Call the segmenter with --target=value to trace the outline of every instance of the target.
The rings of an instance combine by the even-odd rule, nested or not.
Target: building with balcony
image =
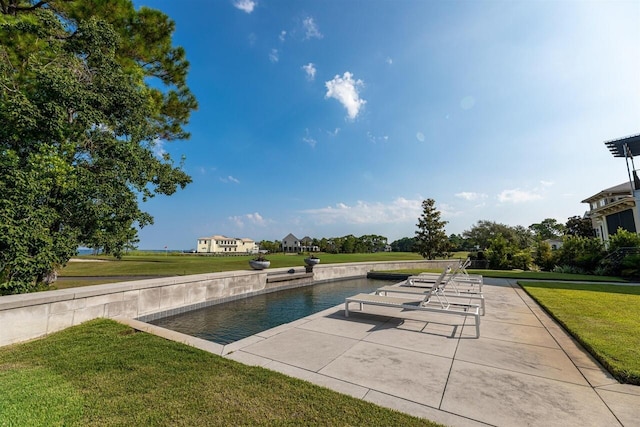
[[[638,230],[637,224],[639,224],[638,211],[630,182],[626,182],[603,190],[596,194],[583,200],[582,203],[588,203],[590,208],[586,215],[591,219],[595,234],[599,238],[604,241],[608,241],[610,235],[615,234],[619,227],[628,231],[637,232]]]
[[[606,142],[605,144],[614,157],[625,157],[629,181],[603,190],[594,195],[587,198],[581,202],[589,204],[589,210],[585,215],[591,219],[595,234],[599,238],[605,242],[609,240],[609,236],[615,234],[619,228],[632,232],[638,233],[640,226],[639,202],[640,198],[640,180],[633,160],[634,155],[640,154],[640,134]]]
[[[246,238],[232,238],[221,235],[215,235],[210,237],[202,237],[198,239],[196,250],[199,253],[233,254],[253,254],[258,253],[259,248],[254,240]]]

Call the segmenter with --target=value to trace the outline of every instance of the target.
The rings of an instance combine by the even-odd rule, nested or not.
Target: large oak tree
[[[118,256],[126,246],[137,242],[137,228],[153,223],[152,217],[140,209],[139,203],[157,194],[170,195],[190,182],[191,178],[158,146],[166,141],[189,138],[184,128],[197,103],[186,84],[188,65],[183,48],[172,46],[173,23],[163,12],[144,7],[136,10],[130,0],[60,0],[42,1],[0,0],[0,294],[34,291],[81,246],[98,248]]]

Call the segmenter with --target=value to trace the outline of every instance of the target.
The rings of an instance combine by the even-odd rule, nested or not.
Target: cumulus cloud
[[[157,138],[152,141],[151,146],[152,151],[155,156],[159,159],[163,159],[167,153],[165,149],[164,148],[164,141],[160,139]]]
[[[346,108],[349,119],[353,120],[357,117],[362,107],[366,104],[365,100],[360,98],[359,89],[364,86],[364,82],[359,79],[354,81],[352,73],[347,71],[342,76],[336,75],[332,80],[325,82],[327,93],[325,94],[325,98],[333,98],[337,100]]]
[[[305,71],[307,79],[312,82],[315,78],[316,72],[315,64],[314,64],[310,62],[310,63],[307,64],[302,66],[302,69]]]
[[[351,206],[344,203],[337,203],[333,206],[323,208],[304,210],[302,213],[312,218],[317,224],[372,224],[399,223],[416,220],[422,212],[421,199],[412,200],[400,197],[387,204],[375,202],[358,201],[355,205]]]
[[[317,25],[312,17],[308,17],[303,20],[303,27],[305,31],[305,39],[309,39],[313,38],[322,39],[323,35],[319,30]]]
[[[276,48],[272,49],[269,55],[269,58],[272,63],[275,63],[279,61],[279,54],[278,49],[274,49]]]
[[[253,12],[254,8],[257,6],[257,2],[256,2],[252,0],[235,0],[233,4],[236,8],[245,12],[249,14]]]
[[[287,32],[288,31],[282,30],[280,33],[279,37],[280,41],[284,42],[286,38]]]
[[[528,202],[542,199],[542,195],[534,191],[526,191],[518,189],[507,189],[509,190],[504,190],[497,196],[499,201],[503,203],[515,203],[513,204]]]
[[[469,192],[461,192],[455,194],[455,197],[461,198],[468,201],[473,201],[485,199],[489,196],[483,193]]]
[[[229,221],[233,222],[238,228],[243,228],[246,222],[254,225],[261,226],[267,225],[268,221],[261,216],[258,212],[254,212],[256,213],[251,213],[243,215],[236,216],[232,216],[228,217]]]
[[[266,224],[266,220],[257,212],[254,213],[246,214],[246,218],[252,223],[256,225],[264,225]]]
[[[421,132],[417,132],[416,135],[416,139],[421,142],[424,142],[425,140],[425,135]]]

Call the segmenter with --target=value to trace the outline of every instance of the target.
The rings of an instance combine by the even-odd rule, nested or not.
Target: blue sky
[[[155,224],[140,231],[140,249],[186,249],[195,247],[197,238],[216,234],[278,241],[290,232],[302,238],[378,234],[393,240],[414,235],[422,200],[432,197],[447,223],[446,233],[462,233],[481,219],[526,227],[549,217],[564,223],[570,216],[583,214],[587,207],[581,200],[627,179],[625,162],[611,155],[602,142],[640,132],[640,1],[365,1],[245,0],[187,1],[136,1],[163,11],[177,23],[173,43],[184,47],[191,65],[188,83],[200,103],[188,126],[191,140],[159,144],[176,159],[186,155],[185,168],[194,182],[171,197],[157,197],[141,206],[155,217]]]

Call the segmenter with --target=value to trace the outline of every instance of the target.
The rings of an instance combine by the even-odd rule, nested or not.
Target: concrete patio
[[[261,366],[390,408],[452,426],[640,426],[640,387],[619,384],[579,345],[512,281],[501,279],[485,279],[486,312],[481,322],[481,338],[476,340],[473,319],[436,313],[402,312],[394,308],[367,306],[360,312],[355,310],[345,319],[342,305],[225,346],[186,336],[135,321],[129,321],[133,326],[213,352],[246,364]]]

